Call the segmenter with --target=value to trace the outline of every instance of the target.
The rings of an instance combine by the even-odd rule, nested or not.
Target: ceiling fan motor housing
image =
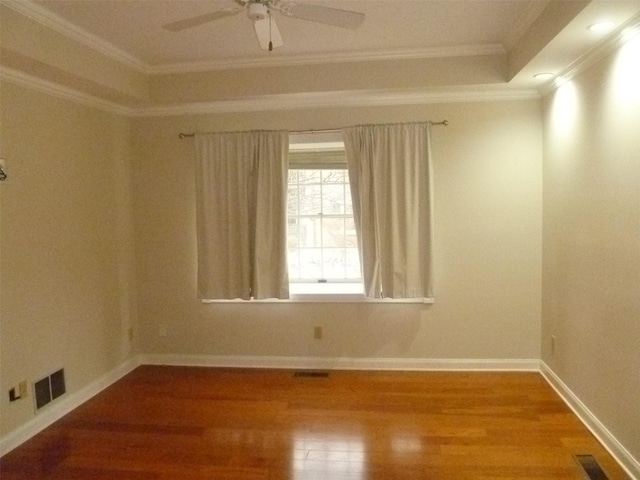
[[[249,3],[248,8],[247,14],[248,18],[254,21],[262,20],[268,17],[268,9],[266,5],[262,3],[254,2],[256,3],[251,2],[253,3]]]

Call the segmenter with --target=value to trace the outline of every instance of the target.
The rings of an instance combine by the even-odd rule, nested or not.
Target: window
[[[341,294],[350,293],[361,294],[363,290],[358,250],[344,146],[341,142],[290,144],[288,183],[287,221],[288,227],[288,262],[290,289],[291,294]]]

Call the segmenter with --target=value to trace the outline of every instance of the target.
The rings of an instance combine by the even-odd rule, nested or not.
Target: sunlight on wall
[[[617,105],[630,109],[637,109],[640,103],[640,31],[636,28],[625,33],[625,43],[620,49],[613,66],[610,87],[610,92],[611,98]]]
[[[551,111],[551,120],[553,123],[553,131],[560,136],[564,136],[573,131],[575,127],[575,123],[578,116],[578,97],[575,85],[571,80],[560,86],[555,93],[552,104]]]
[[[617,158],[619,162],[626,162],[631,165],[637,163],[637,154],[633,154],[629,151],[628,139],[638,137],[638,125],[640,121],[640,32],[636,26],[636,29],[628,30],[621,39],[625,42],[614,55],[603,84],[602,95],[601,134],[610,139],[607,154]]]
[[[559,163],[556,164],[556,168],[561,168],[568,173],[572,171],[575,157],[567,153],[575,151],[577,139],[581,137],[578,132],[580,128],[578,124],[581,118],[579,110],[579,102],[578,93],[574,81],[565,81],[554,93],[550,106],[547,133],[547,141],[555,147]]]

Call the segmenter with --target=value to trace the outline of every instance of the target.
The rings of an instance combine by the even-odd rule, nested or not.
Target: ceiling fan
[[[252,21],[260,47],[264,50],[271,50],[283,45],[282,37],[275,22],[271,17],[271,11],[278,11],[285,16],[351,29],[356,29],[361,25],[365,17],[363,13],[310,4],[276,0],[235,0],[237,7],[227,8],[166,24],[161,28],[176,32],[200,25],[223,18],[235,15],[246,9],[248,18]]]

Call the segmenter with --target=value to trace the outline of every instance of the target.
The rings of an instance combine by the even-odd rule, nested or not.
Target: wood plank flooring
[[[611,480],[628,479],[624,472],[553,391],[538,373],[430,372],[373,372],[331,371],[328,377],[294,377],[293,371],[142,366],[0,460],[1,480],[29,479],[104,480],[321,480],[425,479],[440,480],[583,480],[587,477],[572,455],[593,454]]]

